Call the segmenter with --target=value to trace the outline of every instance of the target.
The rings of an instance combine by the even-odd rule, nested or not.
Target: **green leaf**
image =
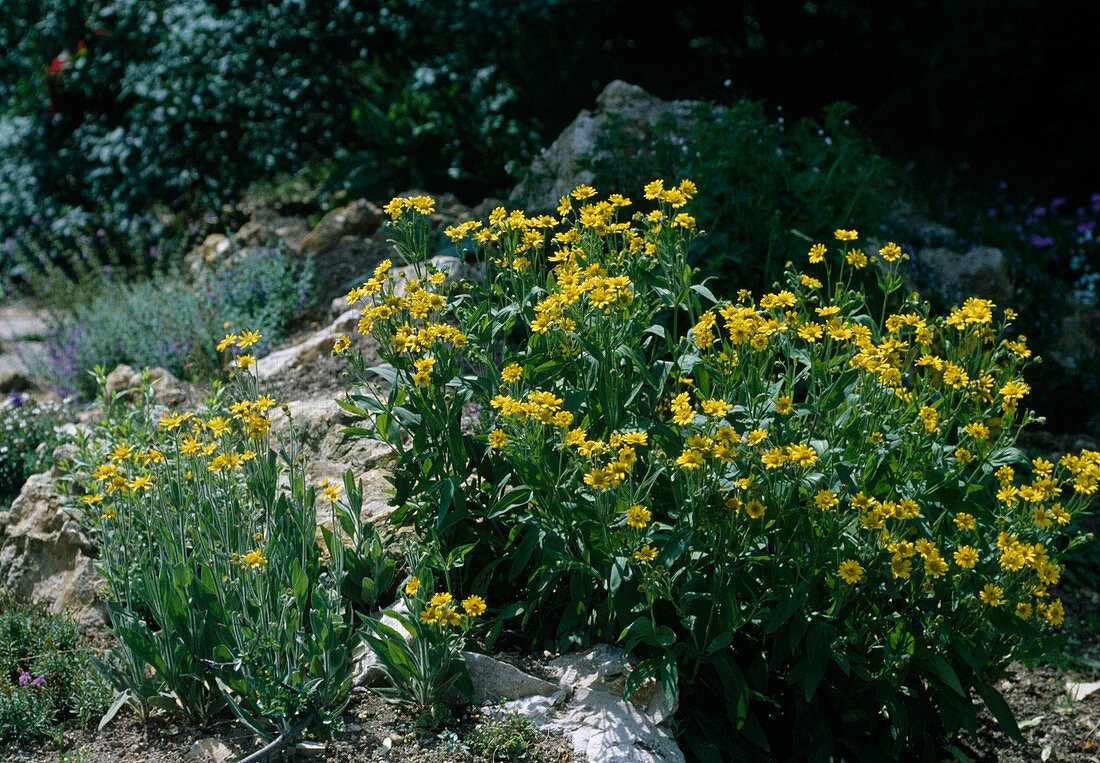
[[[930,674],[943,684],[962,697],[968,696],[952,666],[941,656],[932,653],[926,653],[919,656],[914,656],[913,663],[922,672]]]
[[[1023,743],[1024,739],[1011,710],[1000,693],[992,686],[979,681],[975,686],[991,713],[996,719],[1001,728],[1014,740]]]

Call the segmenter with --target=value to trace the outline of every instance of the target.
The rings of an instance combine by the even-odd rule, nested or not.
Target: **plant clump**
[[[620,640],[642,659],[626,683],[625,695],[653,675],[668,696],[685,696],[684,738],[700,755],[797,757],[839,755],[932,758],[958,731],[976,729],[975,694],[1011,734],[1016,724],[995,686],[1013,659],[1040,653],[1065,613],[1053,590],[1062,574],[1060,556],[1073,542],[1065,527],[1098,490],[1100,454],[1088,450],[1053,461],[1030,459],[1014,444],[1021,428],[1035,421],[1024,404],[1031,349],[1007,332],[1017,315],[978,298],[936,316],[917,295],[902,293],[902,247],[863,245],[857,230],[839,229],[765,290],[742,289],[730,302],[696,281],[686,255],[701,232],[690,207],[698,189],[686,181],[645,185],[643,203],[583,186],[562,199],[555,215],[530,216],[499,208],[488,219],[449,228],[447,235],[484,266],[484,279],[457,292],[427,261],[430,198],[394,199],[386,208],[408,267],[397,279],[388,261],[348,299],[363,306],[358,331],[377,340],[383,365],[371,369],[342,342],[354,381],[344,407],[375,422],[364,434],[387,442],[395,451],[393,522],[409,525],[440,548],[467,548],[449,583],[458,590],[494,590],[493,602],[513,600],[490,619],[517,618],[532,642],[564,649],[598,640]],[[467,405],[488,413],[471,427],[462,423]],[[731,730],[714,742],[716,723]]]

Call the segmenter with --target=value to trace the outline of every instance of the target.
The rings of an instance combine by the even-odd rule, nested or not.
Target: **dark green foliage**
[[[610,119],[594,153],[584,163],[594,171],[598,188],[639,188],[657,177],[672,182],[687,178],[706,191],[689,209],[707,235],[698,241],[691,255],[705,276],[717,276],[716,289],[730,296],[740,288],[759,289],[773,282],[788,261],[804,263],[810,240],[831,241],[834,228],[846,225],[868,232],[868,227],[879,223],[892,204],[897,172],[887,161],[878,156],[848,122],[853,107],[839,102],[825,110],[821,124],[807,118],[791,126],[768,116],[760,103],[745,100],[725,110],[701,104],[687,118],[664,117],[651,137],[635,135],[623,129],[622,120]]]
[[[25,400],[19,393],[14,393],[0,405],[0,510],[6,509],[17,495],[30,475],[47,470],[52,465],[51,456],[54,449],[65,438],[55,430],[63,421],[63,410],[60,405],[51,403],[38,404]],[[0,644],[0,655],[3,648]]]
[[[21,605],[5,595],[0,597],[0,697],[0,741],[39,738],[52,734],[54,724],[67,718],[75,718],[82,725],[104,712],[112,694],[91,663],[91,650],[75,622],[65,615],[51,614],[41,605]]]

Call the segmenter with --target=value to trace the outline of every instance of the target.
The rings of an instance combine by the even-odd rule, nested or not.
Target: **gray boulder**
[[[595,151],[598,139],[611,113],[619,116],[626,131],[640,137],[647,136],[663,116],[670,113],[686,120],[698,101],[665,101],[650,94],[638,86],[615,80],[606,86],[597,98],[595,111],[582,110],[568,127],[545,149],[534,159],[525,178],[514,188],[509,197],[509,203],[533,210],[544,210],[556,207],[560,198],[570,193],[576,186],[593,182],[593,174],[578,168],[578,157]]]

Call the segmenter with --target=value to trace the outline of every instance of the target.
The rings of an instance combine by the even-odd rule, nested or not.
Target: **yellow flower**
[[[788,396],[781,396],[776,399],[775,406],[775,410],[777,414],[786,416],[790,414],[792,410],[792,398]]]
[[[340,336],[334,343],[333,348],[333,352],[337,354],[342,354],[348,350],[350,346],[350,340],[345,336]]]
[[[480,596],[472,595],[462,601],[462,606],[468,616],[475,617],[481,615],[486,611],[487,606],[485,601]]]
[[[251,567],[253,569],[258,569],[268,561],[257,549],[241,557],[241,568]]]
[[[255,357],[251,355],[241,355],[236,359],[235,365],[240,368],[245,370],[249,369],[255,365],[256,361]]]
[[[489,435],[489,443],[493,448],[498,449],[502,447],[507,441],[507,436],[504,431],[503,431],[498,428],[494,428]]]
[[[165,414],[159,423],[159,427],[171,431],[177,427],[190,417],[191,413],[182,413],[178,414]]]
[[[581,185],[576,187],[572,193],[572,196],[579,201],[596,195],[596,190],[589,186],[585,185]]]
[[[583,479],[584,483],[597,490],[606,490],[612,486],[612,481],[611,476],[607,471],[598,468],[584,475]]]
[[[830,490],[826,489],[819,490],[814,499],[817,507],[823,511],[834,508],[839,504],[839,500],[836,494]]]
[[[339,495],[338,488],[330,484],[329,480],[326,478],[318,487],[325,496],[327,497],[330,502],[335,502]]]
[[[905,254],[895,242],[889,242],[879,250],[879,256],[886,261],[891,263],[901,259],[907,258]]]
[[[863,576],[863,570],[860,564],[856,560],[848,559],[840,564],[838,570],[839,575],[846,584],[854,584],[860,581]]]
[[[925,570],[926,574],[936,577],[944,575],[948,570],[948,564],[942,557],[937,550],[933,550],[925,559]]]
[[[909,579],[911,575],[911,559],[899,554],[894,554],[891,558],[891,574],[894,579]]]
[[[644,198],[648,200],[653,200],[663,193],[663,180],[655,180],[643,187]]]
[[[85,504],[89,505],[93,505],[103,501],[104,497],[105,497],[103,493],[97,493],[93,495],[87,495],[83,496],[82,500]]]
[[[407,582],[404,590],[407,596],[415,596],[419,590],[420,584],[419,579],[414,577]]]
[[[632,505],[627,510],[627,522],[628,526],[639,529],[644,528],[651,519],[651,514],[647,509],[640,505]]]
[[[704,461],[703,455],[699,452],[689,448],[684,450],[678,458],[676,462],[678,466],[688,470],[693,470],[698,468],[703,465]]]
[[[1032,604],[1025,602],[1019,602],[1016,607],[1016,616],[1023,620],[1029,620],[1032,615]]]
[[[814,264],[823,262],[827,249],[825,245],[821,243],[815,243],[809,251],[809,262]]]
[[[852,241],[858,239],[858,231],[852,230],[839,229],[834,232],[834,236],[837,240],[844,241]]]
[[[925,434],[934,434],[939,432],[938,415],[937,411],[931,407],[925,406],[919,412],[919,417],[922,423]]]
[[[959,548],[954,554],[954,560],[959,566],[965,569],[973,568],[977,563],[979,559],[979,555],[973,547],[967,545]]]
[[[507,383],[513,383],[519,380],[522,376],[522,368],[519,364],[513,363],[504,368],[501,374],[502,380]]]
[[[809,444],[794,444],[787,447],[787,457],[789,461],[796,463],[803,467],[809,467],[814,465],[817,460],[817,454],[815,449]]]
[[[853,249],[846,254],[846,260],[854,269],[859,270],[866,266],[868,261],[866,256],[861,249]]]
[[[153,484],[153,479],[148,476],[138,476],[128,483],[128,487],[132,490],[142,490],[147,489]]]
[[[1064,611],[1063,606],[1060,600],[1056,600],[1049,605],[1045,607],[1044,615],[1051,624],[1056,626],[1061,624],[1064,620]]]
[[[766,505],[755,499],[751,499],[745,506],[745,510],[748,516],[753,519],[757,519],[763,516],[766,512]]]
[[[999,605],[1003,600],[1003,589],[991,583],[987,583],[979,594],[980,600],[987,605],[995,607]]]
[[[245,330],[240,336],[237,342],[237,346],[242,349],[246,348],[256,343],[263,335],[249,330]]]
[[[732,405],[722,400],[711,399],[700,402],[700,405],[704,414],[709,417],[716,418],[723,416],[732,408]]]
[[[217,351],[221,352],[226,350],[229,347],[236,343],[238,337],[233,334],[227,334],[217,346]]]
[[[657,549],[648,545],[646,545],[636,551],[634,555],[634,559],[644,562],[651,562],[657,557]]]

